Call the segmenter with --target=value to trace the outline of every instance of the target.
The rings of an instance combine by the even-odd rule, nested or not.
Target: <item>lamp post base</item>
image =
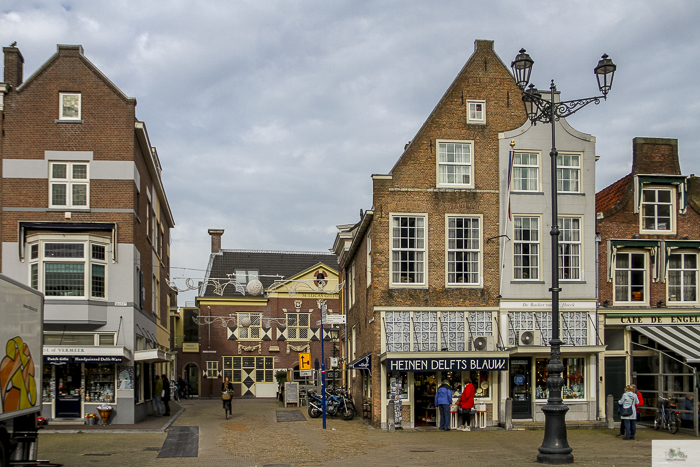
[[[537,462],[545,464],[556,465],[574,463],[574,457],[572,453],[572,449],[568,444],[565,420],[566,413],[569,409],[566,405],[560,402],[554,403],[550,402],[542,408],[545,418],[545,430],[543,443],[538,450]]]
[[[566,454],[548,454],[540,453],[537,457],[537,462],[543,464],[556,465],[569,464],[574,463],[574,457],[572,453]]]

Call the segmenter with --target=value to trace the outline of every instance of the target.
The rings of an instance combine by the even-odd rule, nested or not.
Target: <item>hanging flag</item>
[[[507,204],[508,219],[512,221],[511,210],[511,189],[512,175],[514,160],[514,152],[512,149],[509,154],[509,158],[508,177],[507,186],[508,206]]]

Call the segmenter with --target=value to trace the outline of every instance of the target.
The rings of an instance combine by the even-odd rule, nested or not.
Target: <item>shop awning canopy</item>
[[[688,363],[700,363],[700,326],[690,325],[665,325],[663,326],[631,326],[631,328],[650,338],[685,358]]]
[[[371,376],[371,352],[351,362],[348,366],[349,369],[363,370],[367,370]]]
[[[139,350],[134,352],[134,361],[137,362],[151,363],[164,362],[170,362],[173,360],[173,356],[169,353],[163,350],[157,349],[149,349],[147,350]]]

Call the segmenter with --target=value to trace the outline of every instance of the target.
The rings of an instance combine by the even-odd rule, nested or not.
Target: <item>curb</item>
[[[179,411],[166,422],[161,428],[149,429],[136,428],[132,429],[119,428],[94,430],[76,429],[59,429],[47,430],[45,426],[38,432],[41,434],[112,434],[137,433],[164,433],[168,431],[170,427],[186,409],[182,406]]]

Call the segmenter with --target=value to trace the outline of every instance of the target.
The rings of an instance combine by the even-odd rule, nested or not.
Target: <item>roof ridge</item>
[[[270,250],[250,250],[228,249],[222,249],[221,252],[250,253],[258,253],[281,254],[290,254],[313,255],[322,255],[335,256],[332,252],[304,251],[292,251]]]

